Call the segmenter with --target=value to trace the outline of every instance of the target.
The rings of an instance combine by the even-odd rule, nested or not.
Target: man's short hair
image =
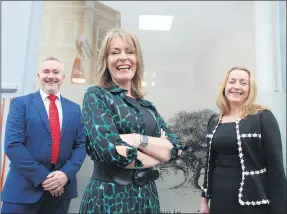
[[[51,56],[48,57],[44,59],[43,59],[41,63],[43,63],[45,61],[51,60],[55,60],[61,63],[62,65],[62,63],[58,58]]]
[[[40,65],[40,67],[42,63],[49,60],[54,60],[59,62],[62,66],[62,72],[64,72],[64,64],[57,58],[52,56],[48,56],[50,57],[47,57],[41,61]]]

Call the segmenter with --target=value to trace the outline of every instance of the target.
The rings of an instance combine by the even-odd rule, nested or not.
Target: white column
[[[258,88],[258,103],[270,108],[271,108],[273,113],[276,118],[280,128],[283,150],[283,161],[286,171],[286,99],[286,93],[282,89],[282,82],[281,60],[279,43],[280,41],[278,25],[278,2],[264,1],[256,1],[254,4],[255,39],[256,61],[256,76]]]
[[[282,92],[285,92],[286,94],[286,1],[277,1],[277,12],[276,16],[277,20],[277,25],[278,31],[277,29],[278,35],[278,43],[277,41],[278,47],[278,51],[280,55],[278,62],[280,63],[280,71],[281,75],[279,76],[282,78],[281,81],[282,87],[281,85]]]
[[[276,72],[275,57],[275,48],[276,46],[274,32],[273,33],[274,25],[272,15],[272,2],[268,1],[255,1],[254,4],[255,43],[256,65],[256,78],[259,92],[275,92],[275,76]]]

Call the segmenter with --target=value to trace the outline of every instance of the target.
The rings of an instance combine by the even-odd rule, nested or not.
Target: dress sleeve
[[[208,174],[208,165],[210,154],[209,155],[210,146],[211,146],[207,137],[206,136],[207,148],[206,161],[204,169],[204,176],[203,183],[202,188],[201,186],[202,192],[201,197],[210,198],[210,197],[211,196],[207,195],[207,187],[208,189],[207,184],[209,175]],[[211,121],[214,119],[215,119],[216,115],[217,114],[213,114],[210,118],[207,125],[207,134],[209,134],[210,126]]]
[[[85,93],[83,103],[82,118],[87,138],[86,147],[87,153],[94,161],[98,161],[116,165],[123,168],[127,167],[131,162],[135,161],[135,168],[139,168],[143,166],[143,163],[137,159],[137,149],[131,146],[122,140],[119,135],[115,124],[113,120],[113,116],[111,111],[107,104],[105,96],[99,87],[94,89],[89,90]],[[120,155],[115,148],[117,145],[130,147],[126,150],[127,152],[127,157]]]
[[[270,198],[270,202],[271,208],[273,213],[277,214],[286,213],[286,177],[284,171],[282,149],[282,144],[280,130],[277,121],[272,112],[268,110],[261,111],[261,137],[264,156],[267,174],[268,182],[268,193]]]
[[[178,158],[179,158],[178,152],[181,150],[185,150],[186,148],[185,146],[180,144],[180,138],[169,129],[166,123],[162,117],[158,114],[158,116],[161,128],[165,131],[166,135],[173,146],[172,150],[171,151],[171,157],[170,161],[172,161]]]

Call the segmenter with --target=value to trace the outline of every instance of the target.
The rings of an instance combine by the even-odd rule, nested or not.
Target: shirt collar
[[[42,100],[46,100],[44,99],[48,98],[49,94],[48,94],[41,89],[40,90],[40,94],[42,98]],[[57,96],[57,97],[60,101],[60,95],[61,97],[60,92],[58,92],[54,95]]]
[[[112,84],[106,89],[113,93],[121,93],[122,92],[127,93],[127,90],[124,89],[120,87],[116,84],[112,82]]]
[[[124,97],[127,92],[127,90],[122,88],[116,84],[112,82],[112,84],[106,89],[113,93],[119,93],[122,95],[122,99]],[[137,99],[140,104],[147,107],[153,107],[155,109],[154,105],[150,102],[146,100],[143,99],[143,98],[139,98]]]

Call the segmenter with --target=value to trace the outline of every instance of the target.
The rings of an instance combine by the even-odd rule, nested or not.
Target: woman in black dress
[[[207,136],[208,150],[204,181],[202,189],[201,208],[201,213],[222,214],[226,213],[235,214],[280,214],[286,213],[286,179],[283,164],[281,136],[278,124],[273,114],[261,105],[255,104],[256,94],[256,85],[249,70],[241,67],[233,67],[228,71],[223,84],[217,97],[217,105],[220,110],[220,115],[213,115],[209,121],[207,129],[208,133]],[[210,211],[208,204],[210,198]]]

